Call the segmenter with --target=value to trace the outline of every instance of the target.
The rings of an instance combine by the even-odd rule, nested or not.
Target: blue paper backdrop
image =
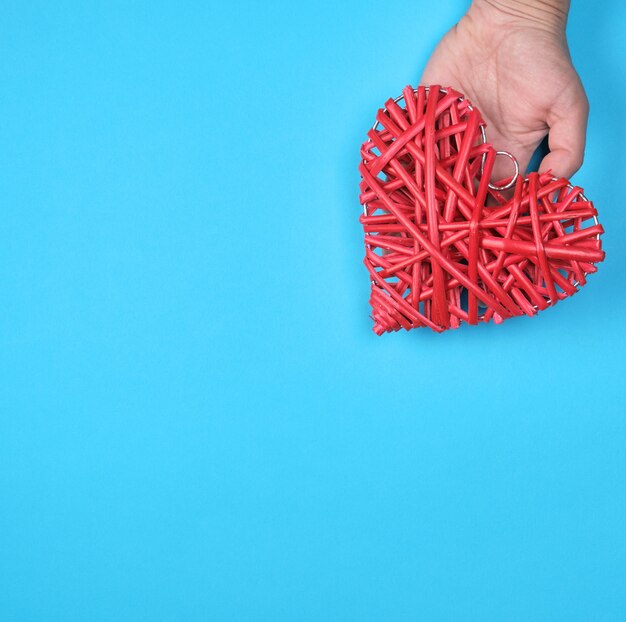
[[[417,78],[435,42],[465,9],[465,2],[384,2],[4,2],[0,27],[1,218],[0,225],[0,621],[197,621],[617,621],[626,619],[626,430],[624,396],[626,218],[623,198],[624,2],[574,2],[569,29],[572,53],[590,96],[591,110],[586,164],[576,178],[597,204],[605,229],[606,262],[581,293],[537,317],[435,335],[425,330],[376,338],[371,332],[359,217],[357,151],[379,105]]]

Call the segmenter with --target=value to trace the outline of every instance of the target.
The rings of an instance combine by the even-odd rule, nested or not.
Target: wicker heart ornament
[[[365,264],[370,275],[372,316],[375,334],[426,326],[439,332],[462,324],[504,320],[513,316],[532,315],[575,293],[604,257],[599,236],[603,231],[592,203],[566,179],[556,179],[549,173],[520,176],[514,157],[515,175],[495,186],[489,181],[498,152],[487,142],[484,122],[479,112],[462,94],[448,87],[407,87],[399,98],[387,101],[362,147],[360,198],[364,211],[360,219],[365,233]]]

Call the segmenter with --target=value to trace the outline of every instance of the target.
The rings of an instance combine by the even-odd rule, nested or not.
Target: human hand
[[[589,105],[581,81],[572,64],[565,35],[565,29],[569,0],[474,0],[466,15],[443,38],[433,53],[420,80],[420,84],[450,86],[465,94],[480,111],[487,125],[487,137],[496,149],[510,152],[517,158],[522,174],[526,169],[533,154],[547,133],[550,152],[540,164],[540,173],[551,169],[555,176],[569,177],[582,166]],[[498,159],[493,179],[499,179],[511,174],[506,158]]]

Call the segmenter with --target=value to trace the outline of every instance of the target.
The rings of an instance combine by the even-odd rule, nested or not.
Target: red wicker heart
[[[604,257],[599,236],[603,231],[592,203],[565,179],[555,179],[549,173],[507,180],[506,186],[515,185],[512,198],[505,197],[501,186],[492,186],[489,181],[497,153],[486,140],[485,125],[479,112],[457,91],[435,87],[406,88],[401,97],[386,102],[361,149],[361,202],[365,210],[360,219],[365,231],[366,256],[364,262],[371,276],[371,302],[375,333],[427,326],[436,331],[459,327],[460,323],[499,322],[512,316],[531,315],[576,292]]]

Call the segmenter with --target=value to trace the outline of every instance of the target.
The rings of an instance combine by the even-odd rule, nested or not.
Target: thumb
[[[539,168],[540,173],[551,170],[554,176],[569,178],[580,168],[583,162],[586,137],[586,132],[589,107],[588,101],[584,92],[578,93],[573,104],[552,111],[547,121],[549,127],[548,140],[549,152],[542,161]]]

